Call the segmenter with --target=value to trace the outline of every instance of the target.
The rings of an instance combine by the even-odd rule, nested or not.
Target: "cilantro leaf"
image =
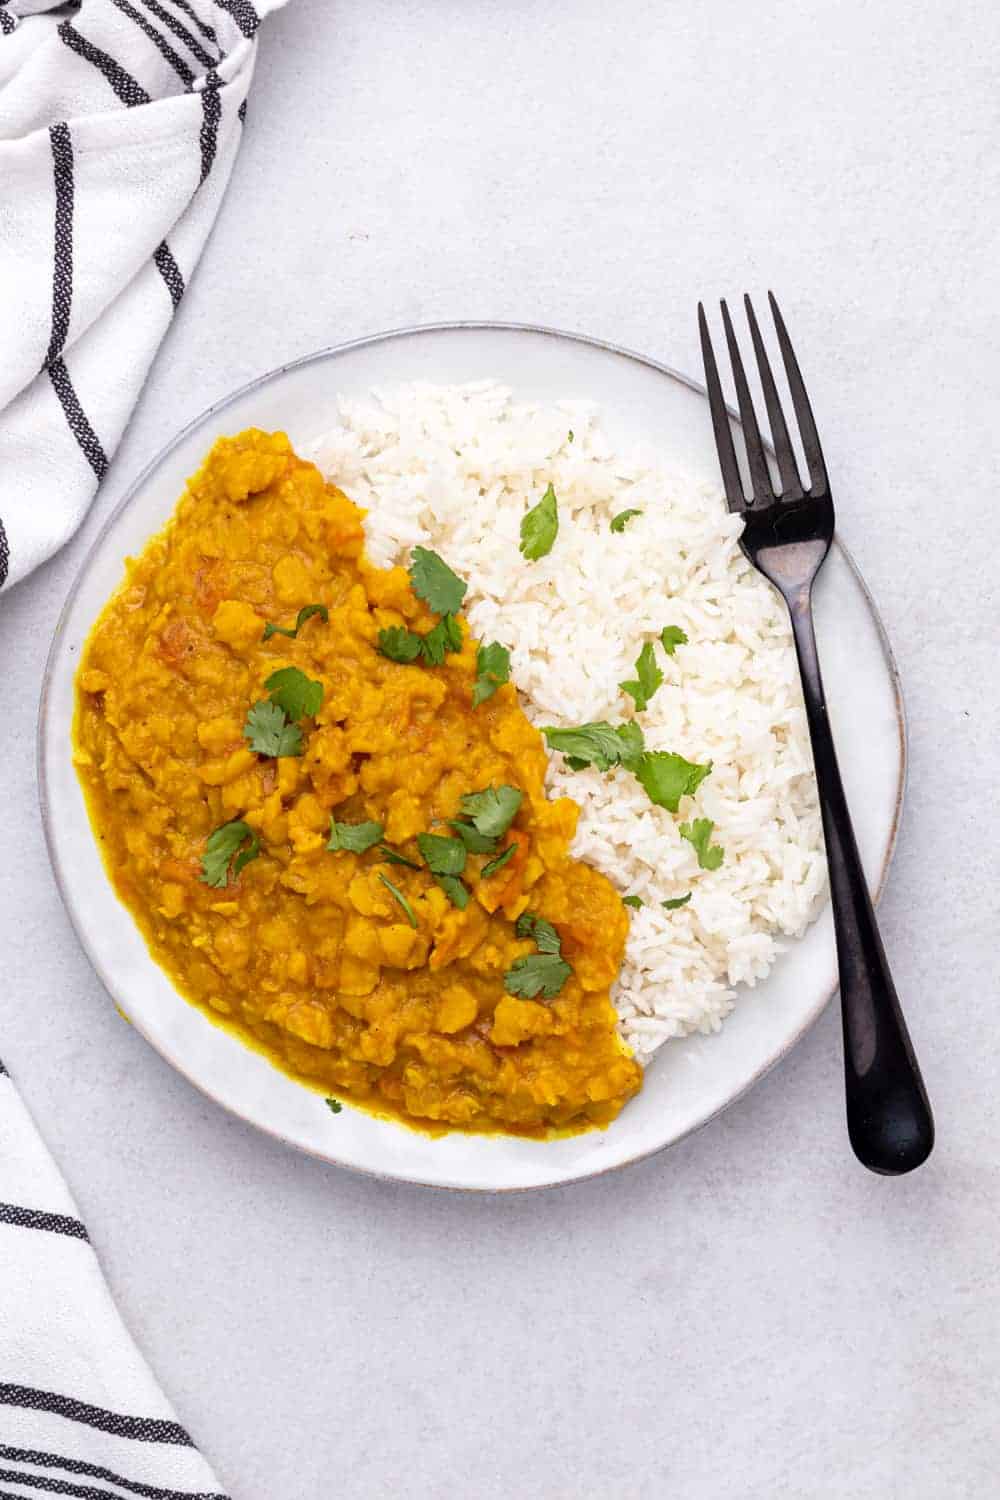
[[[603,720],[568,729],[549,727],[541,729],[550,749],[562,752],[573,770],[577,770],[586,765],[593,765],[601,771],[606,771],[619,764],[630,770],[634,770],[643,753],[644,739],[641,728],[632,720],[617,727]]]
[[[428,833],[419,833],[416,841],[429,870],[434,876],[459,876],[465,868],[467,854],[466,848],[461,839]]]
[[[690,762],[674,752],[647,751],[642,756],[635,770],[635,774],[653,803],[677,813],[681,796],[693,794],[712,769],[712,762],[702,765]]]
[[[610,530],[614,533],[621,534],[630,520],[635,517],[643,514],[643,510],[630,508],[618,513],[612,519],[610,525]]]
[[[515,935],[520,938],[533,938],[540,953],[561,955],[561,941],[555,928],[550,922],[529,911],[521,914],[515,925]]]
[[[635,663],[636,679],[624,681],[618,684],[622,690],[632,696],[635,702],[636,713],[644,711],[649,701],[663,681],[663,674],[656,664],[653,643],[647,641],[643,646]]]
[[[627,895],[622,898],[623,904],[633,909],[641,909],[644,905],[643,899],[636,895]]]
[[[470,893],[467,888],[457,876],[446,874],[434,874],[433,879],[447,895],[449,899],[458,909],[463,910],[467,907]]]
[[[567,437],[569,443],[573,443],[575,439],[574,431],[571,428],[568,432]]]
[[[671,625],[663,628],[659,638],[666,654],[672,657],[678,645],[688,643],[688,637],[682,628]]]
[[[382,861],[416,870],[422,867],[418,864],[383,843],[378,846]]]
[[[359,854],[365,852],[381,840],[384,830],[380,823],[373,821],[365,821],[353,824],[343,822],[339,824],[331,814],[330,835],[326,848],[332,852],[343,851]]]
[[[486,837],[499,837],[508,830],[523,800],[523,794],[519,789],[502,784],[498,789],[491,786],[480,791],[464,795],[460,798],[462,814],[472,822],[479,833]]]
[[[269,757],[297,756],[302,754],[302,733],[298,725],[289,723],[285,711],[273,701],[259,700],[249,711],[242,735],[250,742],[250,748],[257,754]]]
[[[461,607],[467,586],[434,551],[417,546],[412,549],[409,575],[413,592],[426,603],[433,612],[441,615],[456,614]]]
[[[523,516],[520,525],[520,539],[519,550],[526,560],[533,561],[545,556],[552,550],[558,531],[558,512],[557,499],[551,482],[540,501]]]
[[[271,702],[284,710],[290,720],[297,721],[306,716],[315,716],[323,702],[324,690],[321,682],[311,679],[297,667],[291,666],[277,670],[266,679],[264,686],[268,691]]]
[[[496,838],[481,835],[473,824],[457,820],[450,820],[449,825],[462,841],[469,852],[480,854],[492,854],[496,846]]]
[[[423,638],[401,626],[392,626],[379,631],[377,639],[377,649],[383,655],[396,663],[411,663],[421,656],[423,649]]]
[[[336,1115],[343,1111],[341,1102],[331,1097],[326,1097],[325,1102],[332,1113]]]
[[[265,642],[273,636],[277,634],[293,639],[297,637],[299,631],[306,622],[315,615],[320,615],[325,623],[329,621],[329,615],[327,607],[318,603],[305,605],[298,613],[295,626],[290,629],[270,622],[266,622],[261,640]]]
[[[712,819],[696,819],[691,823],[682,823],[679,827],[680,836],[692,844],[696,852],[699,866],[703,869],[711,871],[718,869],[723,864],[724,852],[723,847],[709,844],[714,825]]]
[[[401,891],[380,871],[377,877],[390,892],[402,909],[411,927],[417,928],[417,920],[411,905]]]
[[[518,846],[516,841],[507,846],[500,854],[488,862],[482,869],[481,874],[482,878],[490,878],[505,866],[517,851]]]
[[[225,888],[230,879],[235,880],[245,865],[259,856],[260,844],[258,836],[244,820],[234,820],[218,827],[207,838],[202,857],[202,872],[200,878],[203,882],[215,888]],[[250,840],[249,847],[237,855],[238,851],[246,839]],[[230,864],[235,854],[237,856],[230,874]]]
[[[477,651],[476,666],[477,677],[472,691],[472,705],[474,709],[493,695],[499,686],[508,682],[510,677],[510,652],[501,644],[496,641],[485,645],[480,645]]]
[[[462,636],[460,624],[453,614],[445,614],[438,622],[424,637],[420,638],[420,648],[426,662],[433,667],[443,665],[446,652],[460,652],[462,645]]]
[[[686,905],[691,899],[693,893],[689,891],[682,897],[665,900],[661,902],[661,906],[667,910],[676,910]]]
[[[572,971],[570,965],[556,953],[539,953],[516,959],[504,976],[505,990],[512,995],[533,999],[540,995],[549,1000],[559,993]]]

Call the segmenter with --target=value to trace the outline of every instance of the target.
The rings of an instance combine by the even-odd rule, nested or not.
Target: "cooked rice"
[[[469,584],[465,610],[475,636],[507,644],[525,712],[538,726],[632,717],[633,703],[616,685],[632,675],[639,648],[669,624],[682,626],[690,641],[669,658],[655,645],[665,681],[639,719],[650,749],[674,750],[695,762],[713,761],[712,773],[676,817],[652,804],[635,778],[627,772],[567,771],[559,754],[551,755],[548,783],[553,794],[571,796],[582,808],[573,852],[602,870],[622,893],[639,895],[615,997],[624,1037],[643,1061],[669,1038],[716,1031],[735,1002],[734,987],[763,979],[781,950],[778,934],[798,936],[815,915],[827,882],[821,828],[804,713],[787,616],[777,596],[747,563],[738,547],[739,520],[727,512],[720,491],[674,472],[658,454],[615,451],[592,403],[523,404],[499,383],[478,382],[456,388],[416,384],[339,404],[339,423],[311,450],[326,474],[365,508],[369,555],[382,564],[404,561],[417,542],[436,549]],[[550,555],[528,564],[518,551],[520,520],[551,481],[559,501],[559,533]],[[696,815],[712,819],[726,858],[718,871],[703,871],[677,826]],[[609,532],[610,518],[628,507],[642,510],[619,535]],[[690,904],[667,913],[659,903],[691,890]]]

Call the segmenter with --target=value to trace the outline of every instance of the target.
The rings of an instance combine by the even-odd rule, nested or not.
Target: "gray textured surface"
[[[1000,1374],[997,1105],[997,623],[998,199],[997,10],[985,0],[743,4],[650,0],[463,0],[296,0],[266,28],[243,151],[221,219],[84,534],[29,583],[2,600],[5,859],[0,863],[1,1047],[80,1201],[125,1317],[236,1500],[594,1499],[961,1499],[994,1495]],[[467,1199],[363,1182],[289,1153],[205,1103],[118,1020],[76,946],[50,876],[36,811],[32,746],[39,679],[57,611],[89,539],[130,478],[185,419],[255,373],[315,347],[402,323],[463,316],[536,320],[609,337],[696,372],[696,299],[777,288],[805,364],[835,482],[842,530],[875,591],[899,654],[911,720],[911,791],[883,925],[939,1119],[937,1155],[912,1179],[878,1181],[852,1163],[842,1129],[838,1019],[831,1011],[785,1064],[722,1119],[660,1159],[602,1181],[525,1199]]]

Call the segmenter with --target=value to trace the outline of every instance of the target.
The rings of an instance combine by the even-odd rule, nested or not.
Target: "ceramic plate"
[[[510,384],[520,399],[592,398],[600,401],[609,430],[617,439],[650,441],[693,476],[719,484],[708,409],[702,388],[650,360],[586,339],[525,327],[462,324],[393,333],[321,353],[276,371],[221,402],[174,439],[138,480],[106,524],[82,566],[60,619],[47,666],[39,725],[39,771],[43,816],[56,877],[81,942],[113,999],[154,1047],[196,1086],[237,1115],[287,1142],[341,1166],[429,1185],[484,1190],[533,1188],[580,1179],[632,1162],[673,1143],[730,1104],[791,1048],[828,1002],[837,979],[830,909],[778,961],[767,980],[743,994],[719,1035],[669,1042],[648,1067],[644,1088],[608,1130],[551,1142],[454,1134],[435,1140],[348,1108],[334,1117],[318,1095],[291,1081],[179,998],[112,890],[101,863],[70,756],[74,671],[90,625],[122,577],[124,559],[162,527],[215,436],[251,426],[286,429],[297,447],[328,427],[335,398],[413,380],[447,383],[492,377]],[[889,647],[869,593],[843,546],[835,545],[816,587],[817,628],[832,718],[865,867],[873,890],[880,889],[891,856],[904,784],[905,742],[900,692]]]

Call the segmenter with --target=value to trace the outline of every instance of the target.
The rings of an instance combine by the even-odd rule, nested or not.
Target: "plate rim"
[[[358,349],[432,333],[479,332],[521,333],[589,346],[641,365],[677,383],[708,401],[708,391],[702,383],[664,362],[617,343],[589,335],[538,324],[516,321],[464,319],[402,326],[322,348],[271,368],[216,400],[174,433],[142,468],[109,513],[78,564],[57,619],[45,661],[36,722],[36,776],[43,833],[58,892],[79,944],[111,1001],[119,1007],[112,982],[91,946],[71,900],[54,832],[45,757],[53,672],[67,618],[96,555],[121,514],[136,501],[149,477],[190,433],[227,407],[290,370],[336,358]],[[807,1013],[799,1026],[728,1099],[667,1141],[595,1170],[542,1183],[492,1186],[435,1182],[378,1171],[337,1157],[303,1143],[243,1113],[186,1070],[129,1015],[129,1023],[157,1055],[216,1106],[285,1145],[325,1164],[371,1179],[460,1194],[532,1193],[588,1182],[656,1157],[710,1124],[745,1095],[792,1052],[839,992],[836,983]],[[900,674],[892,644],[874,596],[855,559],[835,528],[832,545],[842,556],[861,591],[874,624],[891,685],[898,733],[899,756],[895,799],[890,830],[872,897],[876,907],[884,893],[899,837],[909,775],[908,722]],[[738,411],[726,403],[731,423],[742,428]],[[765,438],[764,446],[773,457],[773,447]]]

